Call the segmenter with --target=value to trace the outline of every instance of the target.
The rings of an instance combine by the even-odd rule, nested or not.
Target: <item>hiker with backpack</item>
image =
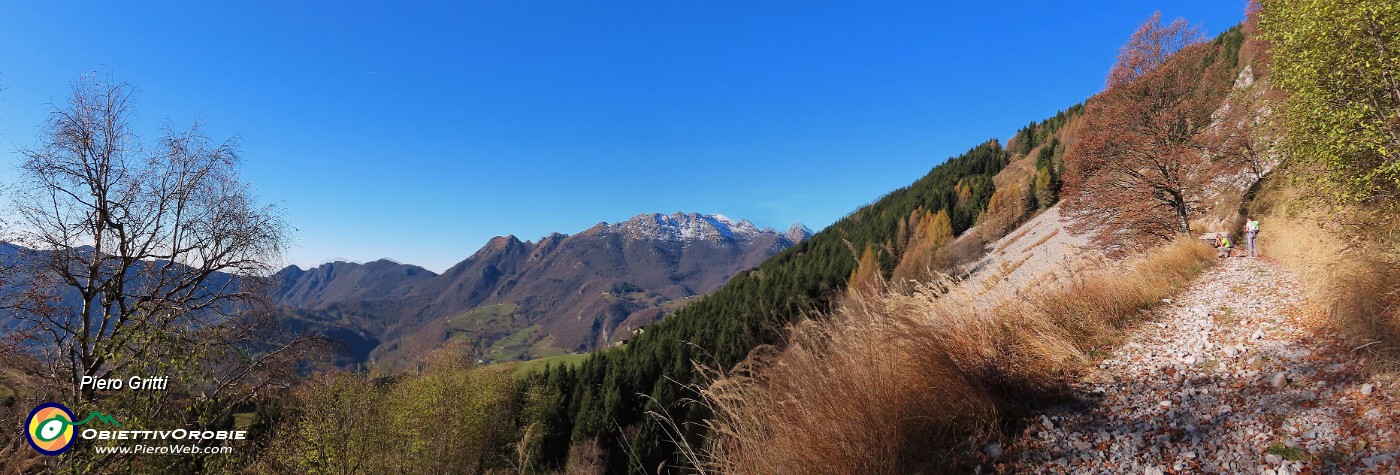
[[[1247,253],[1250,258],[1258,257],[1256,245],[1256,238],[1260,228],[1260,222],[1251,216],[1248,216],[1245,226],[1245,232]]]
[[[1232,249],[1232,244],[1227,233],[1222,232],[1218,234],[1217,232],[1215,245],[1218,252],[1218,257],[1223,258],[1230,257]]]

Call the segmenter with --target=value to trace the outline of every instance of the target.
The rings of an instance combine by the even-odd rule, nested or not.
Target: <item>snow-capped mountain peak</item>
[[[795,223],[790,227],[786,233],[786,235],[792,243],[797,243],[803,241],[811,237],[815,233],[809,228],[801,223]]]
[[[777,235],[781,233],[769,228],[760,228],[747,220],[735,220],[722,214],[707,214],[677,212],[669,215],[660,213],[640,214],[624,222],[604,224],[604,231],[625,234],[630,237],[683,242],[700,241],[716,242],[725,240],[748,241],[764,235]]]

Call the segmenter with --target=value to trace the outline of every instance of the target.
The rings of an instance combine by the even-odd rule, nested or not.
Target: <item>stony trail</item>
[[[1140,326],[1129,340],[1074,386],[1082,401],[1055,408],[1033,418],[987,471],[1009,473],[1095,473],[1112,474],[1215,473],[1243,474],[1352,473],[1400,473],[1400,388],[1392,381],[1369,380],[1361,368],[1364,357],[1349,350],[1322,310],[1308,304],[1293,274],[1264,259],[1228,258],[1154,311],[1155,319]]]

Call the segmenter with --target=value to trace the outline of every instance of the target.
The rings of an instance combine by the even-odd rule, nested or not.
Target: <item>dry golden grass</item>
[[[1263,255],[1283,263],[1298,276],[1310,299],[1326,308],[1331,319],[1347,336],[1353,348],[1384,359],[1392,369],[1400,366],[1400,266],[1394,256],[1395,248],[1372,240],[1346,236],[1342,232],[1322,226],[1327,218],[1308,213],[1293,215],[1280,210],[1263,218],[1269,226],[1260,234],[1259,243]]]
[[[1030,231],[1030,227],[1023,227],[1014,234],[1003,244],[1000,247],[1001,250],[1009,249],[1014,243],[1026,235]]]
[[[1060,232],[1060,228],[1055,228],[1050,232],[1033,243],[1026,249],[1026,253],[1027,252],[1043,244],[1055,236]]]
[[[1000,261],[993,276],[982,281],[981,290],[985,292],[993,290],[996,286],[1005,285],[1006,279],[1032,257],[1032,254],[1027,253],[1014,263],[1008,263],[1008,261]]]
[[[1094,351],[1116,344],[1123,330],[1143,317],[1143,312],[1174,292],[1216,262],[1214,249],[1199,240],[1182,238],[1145,256],[1116,264],[1105,264],[1098,268],[1082,273],[1062,287],[1043,291],[1031,298],[1031,304],[1021,309],[1030,313],[1018,316],[1023,320],[1042,322],[1061,332],[1060,338],[1073,343],[1081,351]]]
[[[1026,262],[1031,258],[1031,254],[1027,254],[1013,264],[1004,267],[1001,271],[1003,276],[1009,275],[1013,273],[1018,269]]]
[[[1381,365],[1376,369],[1393,372],[1400,370],[1400,220],[1394,219],[1400,207],[1394,200],[1379,200],[1362,203],[1339,203],[1332,198],[1336,191],[1325,177],[1327,172],[1314,163],[1287,160],[1263,184],[1258,195],[1247,206],[1260,217],[1263,226],[1258,240],[1262,256],[1281,262],[1298,276],[1309,299],[1327,310],[1327,322],[1341,329],[1355,350],[1377,358]]]
[[[1145,257],[1073,272],[1063,284],[1030,293],[1030,297],[995,303],[979,302],[976,294],[946,279],[922,284],[910,294],[891,293],[852,300],[828,318],[806,321],[794,327],[786,350],[757,349],[749,360],[714,381],[703,393],[715,417],[710,424],[714,435],[703,454],[694,454],[703,472],[784,474],[952,472],[973,462],[955,448],[976,447],[1000,433],[999,426],[1024,412],[1031,404],[1057,397],[1088,360],[1087,353],[1110,341],[1149,307],[1215,262],[1211,247],[1189,239],[1166,246]]]

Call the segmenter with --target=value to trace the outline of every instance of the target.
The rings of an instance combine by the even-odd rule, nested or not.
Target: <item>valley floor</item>
[[[1400,388],[1392,381],[1371,380],[1361,368],[1362,356],[1347,349],[1339,333],[1327,323],[1325,312],[1307,302],[1293,274],[1266,259],[1227,258],[1199,280],[1155,310],[1156,316],[1074,387],[1082,400],[1052,409],[1029,420],[989,471],[1008,473],[1094,473],[1117,474],[1208,473],[1400,473]]]

